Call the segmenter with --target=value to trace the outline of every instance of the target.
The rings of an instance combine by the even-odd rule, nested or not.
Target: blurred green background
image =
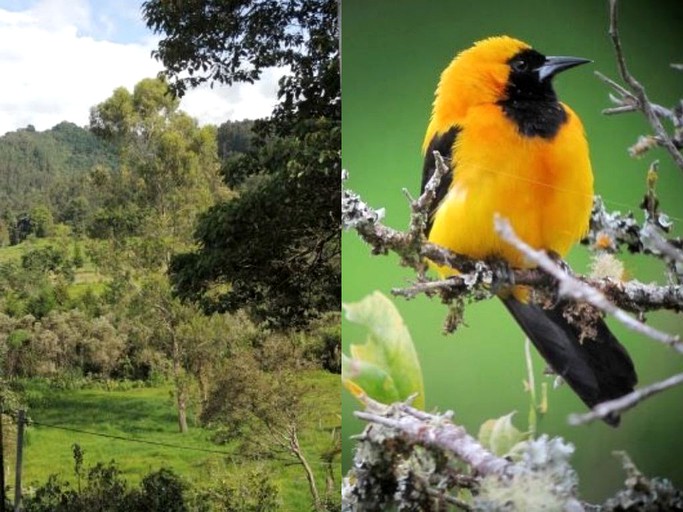
[[[351,173],[347,185],[375,207],[386,207],[386,224],[401,229],[407,226],[408,208],[402,187],[418,195],[422,162],[420,150],[439,74],[457,52],[490,35],[507,34],[526,41],[546,55],[570,55],[593,59],[595,63],[561,74],[555,82],[558,95],[580,115],[586,127],[598,192],[610,209],[623,210],[636,209],[643,195],[645,171],[652,160],[660,159],[659,192],[662,206],[677,222],[676,233],[680,235],[683,222],[683,175],[663,150],[652,151],[639,160],[630,159],[625,149],[649,129],[641,114],[604,117],[599,110],[609,105],[608,90],[592,73],[596,69],[616,79],[616,65],[608,35],[607,1],[589,0],[550,2],[545,0],[478,1],[343,0],[342,9],[343,167]],[[446,308],[436,299],[394,300],[412,333],[424,371],[427,408],[454,409],[457,420],[475,435],[482,422],[517,409],[516,426],[526,429],[529,399],[521,384],[525,376],[523,334],[498,301],[491,300],[466,307],[466,325],[448,337],[441,334]],[[667,477],[683,488],[683,387],[656,396],[625,415],[618,430],[600,423],[574,428],[565,423],[569,413],[586,410],[567,386],[549,392],[549,413],[539,422],[539,432],[563,436],[578,447],[573,460],[580,476],[580,493],[585,500],[600,501],[614,492],[625,478],[618,462],[611,454],[613,450],[626,450],[645,474]],[[670,107],[683,95],[683,73],[669,68],[671,62],[683,62],[683,0],[632,0],[620,2],[620,27],[630,70],[644,83],[652,100]],[[343,302],[355,302],[376,289],[388,294],[390,289],[408,284],[414,273],[398,266],[396,257],[373,257],[354,232],[343,233]],[[609,324],[634,357],[642,386],[683,370],[683,358],[655,342],[630,333],[610,319]],[[352,443],[349,438],[363,427],[351,414],[358,404],[345,390],[343,394],[344,471],[350,467]],[[664,280],[663,266],[644,257],[623,255],[629,274],[643,281]],[[648,314],[650,323],[671,332],[683,333],[683,321],[671,313]],[[576,247],[569,259],[576,271],[586,272],[590,260],[585,247]],[[344,345],[363,342],[366,333],[345,321],[343,328]],[[534,361],[538,381],[544,366],[538,356]]]

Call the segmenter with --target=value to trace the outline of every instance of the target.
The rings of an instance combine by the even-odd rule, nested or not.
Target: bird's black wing
[[[437,189],[437,194],[435,200],[430,207],[429,217],[424,236],[428,236],[432,226],[432,218],[435,211],[449,190],[453,176],[452,148],[457,136],[460,131],[460,127],[454,126],[447,131],[443,133],[435,135],[431,140],[424,156],[424,160],[420,193],[422,194],[427,184],[434,173],[435,169],[435,164],[434,151],[438,151],[446,162],[450,169],[447,175],[441,181]]]

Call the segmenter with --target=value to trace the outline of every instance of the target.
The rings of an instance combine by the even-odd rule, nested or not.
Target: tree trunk
[[[174,380],[177,404],[179,431],[184,434],[188,431],[186,410],[187,406],[187,395],[186,384],[183,379],[182,370],[180,362],[180,352],[177,340],[174,337],[173,342],[173,368]]]
[[[178,415],[179,431],[182,433],[186,433],[188,430],[186,410],[186,403],[185,390],[177,389],[178,396],[177,401],[178,411]]]
[[[309,489],[313,499],[314,510],[318,512],[324,512],[325,508],[322,503],[318,492],[313,471],[300,448],[298,438],[296,426],[295,424],[290,424],[288,428],[289,430],[289,436],[290,450],[300,462],[304,469],[309,486]]]
[[[203,364],[196,369],[195,376],[196,377],[199,390],[199,393],[202,404],[204,404],[208,401],[209,393],[209,374],[207,370],[206,371]]]

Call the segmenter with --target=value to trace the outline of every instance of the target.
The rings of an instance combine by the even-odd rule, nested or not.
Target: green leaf
[[[515,445],[524,440],[525,435],[512,425],[512,419],[515,413],[514,411],[509,414],[496,419],[490,419],[483,423],[479,430],[478,439],[483,446],[493,453],[499,456],[504,456],[510,453]]]
[[[365,326],[369,331],[365,344],[352,344],[349,349],[350,357],[344,355],[342,363],[342,377],[345,386],[357,397],[364,393],[376,400],[386,403],[407,399],[411,395],[418,393],[412,405],[418,408],[424,408],[424,387],[421,369],[410,334],[394,304],[383,294],[376,291],[359,302],[343,305],[347,319],[352,322]]]
[[[399,395],[394,382],[390,375],[377,365],[363,361],[359,359],[352,359],[343,354],[342,357],[342,371],[345,387],[356,397],[360,399],[364,394],[379,400],[381,396],[383,401],[389,403],[399,400]]]

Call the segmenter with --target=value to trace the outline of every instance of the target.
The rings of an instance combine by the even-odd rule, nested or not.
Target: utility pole
[[[17,451],[16,464],[15,495],[14,512],[20,512],[21,500],[21,474],[22,466],[23,444],[23,437],[25,422],[25,412],[23,409],[18,411],[17,428]]]

